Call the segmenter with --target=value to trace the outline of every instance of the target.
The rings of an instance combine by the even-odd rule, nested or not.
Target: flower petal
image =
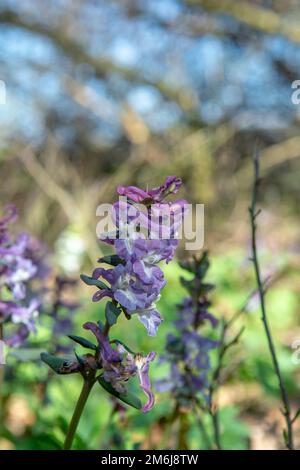
[[[119,353],[111,347],[108,337],[104,335],[103,334],[100,329],[95,323],[91,322],[88,322],[83,325],[84,329],[92,331],[92,333],[96,336],[99,346],[101,350],[101,355],[104,360],[110,363],[111,362],[121,362],[122,359]]]
[[[146,328],[149,336],[156,336],[158,327],[162,321],[162,319],[158,311],[154,308],[150,310],[145,309],[144,311],[137,311],[139,320]]]
[[[151,389],[151,385],[149,375],[149,363],[154,360],[156,356],[156,352],[151,352],[145,357],[138,355],[136,356],[135,361],[139,378],[141,388],[146,395],[148,399],[147,403],[143,406],[142,411],[147,413],[153,407],[155,402],[155,398],[153,393]]]

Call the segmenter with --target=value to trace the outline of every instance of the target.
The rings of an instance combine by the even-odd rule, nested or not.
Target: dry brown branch
[[[94,263],[96,258],[101,255],[101,251],[96,239],[96,235],[92,229],[95,225],[90,219],[89,214],[76,198],[65,189],[59,185],[55,179],[46,170],[36,158],[33,150],[28,146],[23,150],[17,152],[18,157],[27,171],[45,193],[59,204],[65,213],[69,221],[80,229],[84,241],[85,241],[87,253],[91,262]]]

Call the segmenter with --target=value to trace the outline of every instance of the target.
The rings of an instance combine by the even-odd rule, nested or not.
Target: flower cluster
[[[177,230],[182,222],[185,211],[186,201],[182,200],[166,203],[165,198],[170,194],[175,194],[181,186],[181,180],[175,176],[166,178],[165,183],[160,187],[145,191],[135,187],[118,187],[118,194],[127,199],[119,201],[114,205],[116,228],[119,238],[102,237],[103,239],[115,247],[114,267],[110,269],[96,268],[91,277],[96,280],[103,279],[110,285],[101,285],[99,290],[93,297],[93,301],[98,301],[106,296],[110,297],[119,304],[127,316],[137,314],[139,319],[146,328],[149,335],[154,336],[161,321],[161,317],[155,303],[160,299],[160,293],[165,284],[163,272],[157,264],[162,261],[171,262],[178,244]],[[134,227],[138,226],[139,230],[134,232],[128,231],[129,226]],[[125,233],[129,238],[120,239]],[[162,214],[168,215],[164,221]]]
[[[154,396],[151,390],[151,386],[149,376],[149,365],[156,355],[154,351],[145,356],[134,352],[118,340],[110,341],[106,333],[101,322],[96,323],[88,322],[83,325],[84,329],[89,330],[94,334],[97,340],[97,346],[82,337],[69,335],[69,337],[82,346],[95,351],[94,355],[90,353],[80,356],[76,355],[76,360],[71,360],[46,354],[42,354],[42,359],[53,369],[59,374],[67,374],[80,373],[85,377],[92,374],[96,374],[97,370],[101,372],[97,379],[99,383],[104,389],[124,402],[145,412],[149,411],[154,404]],[[147,396],[147,401],[143,407],[139,400],[133,395],[128,392],[126,385],[129,379],[138,375],[141,388]]]
[[[8,323],[10,327],[14,325],[15,327],[11,336],[5,338],[6,343],[11,346],[20,346],[26,340],[30,333],[35,331],[35,323],[41,302],[39,295],[32,289],[32,282],[36,279],[42,277],[44,273],[44,267],[42,261],[42,256],[43,248],[38,241],[32,238],[27,234],[23,233],[14,238],[9,229],[9,225],[17,219],[16,208],[11,205],[6,208],[5,214],[0,220],[0,321],[3,329],[4,325]]]
[[[97,339],[97,345],[80,336],[68,336],[74,341],[93,352],[71,359],[43,354],[41,359],[59,374],[81,373],[85,381],[92,385],[97,382],[109,393],[126,403],[145,412],[149,411],[154,404],[154,396],[151,390],[149,374],[149,366],[156,356],[155,352],[151,352],[144,356],[131,350],[123,343],[118,340],[110,340],[110,329],[117,321],[122,312],[128,320],[136,313],[150,336],[155,335],[161,320],[156,304],[160,297],[160,293],[166,282],[162,270],[157,264],[162,261],[170,262],[174,255],[178,242],[176,235],[179,224],[183,217],[185,208],[185,201],[166,203],[165,198],[170,194],[175,194],[181,185],[181,179],[169,176],[161,187],[145,191],[135,187],[119,187],[118,192],[121,197],[126,197],[126,201],[120,200],[114,205],[115,213],[114,217],[117,236],[107,235],[101,238],[114,247],[114,254],[100,258],[99,262],[111,266],[106,268],[101,266],[95,269],[91,276],[81,275],[81,279],[87,284],[98,288],[92,299],[96,302],[108,296],[105,311],[105,324],[100,321],[96,323],[88,322],[83,325],[84,329],[91,331]],[[160,238],[157,232],[155,237],[145,236],[145,231],[141,230],[126,238],[122,238],[126,225],[134,223],[140,228],[146,228],[146,223],[152,222],[156,216],[155,211],[165,204],[175,217],[171,217],[169,236]],[[139,399],[129,391],[127,383],[133,376],[138,376],[140,387],[147,397],[144,407]],[[166,226],[159,216],[153,225],[166,235]]]
[[[147,403],[143,406],[142,411],[146,412],[150,410],[154,403],[154,396],[151,390],[149,375],[149,363],[154,360],[156,354],[152,351],[145,357],[139,354],[134,353],[119,341],[116,341],[116,349],[113,349],[107,337],[102,333],[100,327],[93,323],[85,323],[84,328],[93,332],[97,339],[99,347],[99,354],[98,359],[103,369],[103,379],[108,383],[110,383],[114,390],[121,394],[126,394],[126,389],[125,384],[133,376],[138,375],[141,388],[148,398]]]
[[[218,324],[217,319],[209,312],[210,302],[208,299],[208,293],[213,287],[212,285],[204,282],[204,278],[207,272],[209,265],[207,252],[206,251],[200,259],[195,258],[191,261],[185,263],[181,263],[181,267],[190,272],[193,276],[191,280],[181,279],[182,284],[188,290],[189,294],[178,307],[178,318],[174,323],[177,331],[177,335],[171,335],[167,336],[166,353],[161,362],[167,362],[170,367],[170,376],[157,382],[157,389],[160,391],[171,391],[176,400],[180,405],[188,406],[194,401],[199,391],[205,399],[206,397],[209,384],[208,375],[210,368],[210,351],[214,348],[218,346],[219,343],[200,333],[200,330],[208,321],[214,329]]]

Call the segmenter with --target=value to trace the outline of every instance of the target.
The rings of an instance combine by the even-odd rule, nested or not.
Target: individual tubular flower
[[[5,341],[12,346],[20,346],[24,342],[31,332],[35,332],[35,323],[41,303],[40,297],[32,287],[32,282],[37,280],[43,260],[37,258],[40,246],[39,242],[26,234],[19,234],[15,239],[12,235],[9,229],[9,225],[16,220],[17,214],[14,206],[8,206],[4,215],[0,220],[0,289],[1,293],[0,304],[0,322],[7,324],[8,328],[5,325],[5,330],[10,330],[12,325],[17,325],[11,336],[5,336]]]
[[[194,401],[196,396],[200,393],[203,399],[207,401],[207,392],[209,385],[210,357],[210,351],[218,346],[218,342],[204,335],[199,331],[209,322],[213,329],[218,325],[217,319],[208,311],[210,304],[208,297],[208,293],[214,286],[203,282],[209,266],[207,253],[205,252],[200,259],[194,258],[192,262],[184,263],[180,265],[194,275],[191,280],[181,279],[182,283],[187,289],[190,295],[184,299],[182,303],[178,306],[178,313],[177,318],[174,323],[177,331],[177,335],[168,335],[166,345],[166,354],[162,357],[162,361],[168,363],[170,367],[170,373],[168,377],[158,381],[156,385],[158,390],[171,392],[179,405],[190,406]]]

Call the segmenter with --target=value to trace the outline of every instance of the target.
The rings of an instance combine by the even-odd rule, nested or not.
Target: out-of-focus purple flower
[[[11,347],[18,347],[22,346],[28,337],[30,333],[29,329],[24,325],[20,325],[14,333],[8,338],[6,338],[6,344]]]
[[[206,400],[209,383],[210,359],[210,351],[218,346],[219,343],[200,333],[200,329],[204,326],[207,321],[211,324],[212,328],[216,327],[218,323],[217,319],[208,311],[210,304],[207,297],[207,293],[211,289],[211,285],[205,283],[204,279],[209,265],[208,262],[207,252],[200,259],[194,258],[193,263],[185,263],[182,267],[194,274],[193,278],[188,281],[182,278],[182,283],[188,290],[190,295],[184,299],[177,309],[177,319],[174,323],[178,333],[177,335],[168,335],[166,345],[166,352],[162,359],[163,362],[168,362],[170,369],[169,376],[157,382],[156,386],[159,391],[170,391],[180,405],[189,406],[199,391]]]
[[[218,324],[218,320],[214,316],[214,315],[208,312],[209,303],[202,299],[195,303],[191,297],[187,297],[183,300],[182,304],[178,305],[178,315],[179,319],[175,321],[176,327],[180,329],[191,326],[192,327],[197,328],[203,325],[205,321],[209,321],[214,329]]]
[[[36,332],[35,324],[35,320],[39,314],[38,310],[40,306],[40,302],[36,299],[30,301],[29,306],[19,305],[15,305],[11,310],[11,318],[13,323],[18,324],[22,324],[27,327],[29,332]]]
[[[11,337],[5,337],[6,343],[16,346],[22,344],[31,332],[35,332],[35,322],[41,302],[37,294],[32,287],[32,283],[37,277],[39,267],[34,258],[34,248],[37,249],[37,240],[34,244],[32,238],[26,234],[19,234],[15,239],[12,235],[9,229],[9,225],[16,220],[17,214],[14,206],[8,206],[5,214],[0,220],[0,289],[5,292],[5,296],[0,301],[0,321],[16,325],[20,325],[17,330]]]

